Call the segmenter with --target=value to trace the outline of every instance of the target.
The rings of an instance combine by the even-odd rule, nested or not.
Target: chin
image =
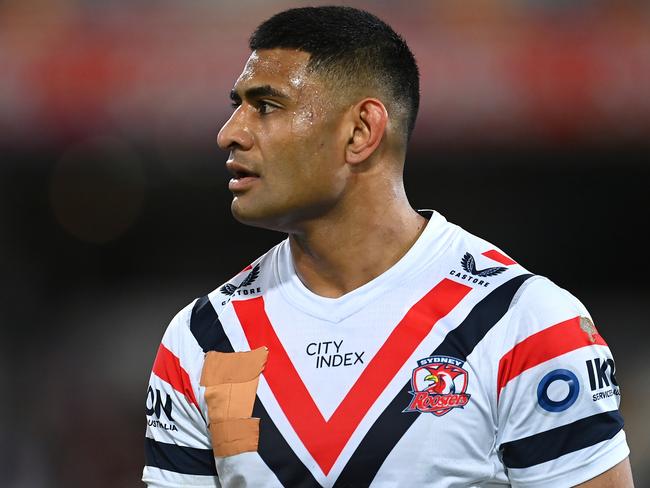
[[[246,225],[265,229],[285,233],[299,232],[302,228],[303,219],[300,218],[298,213],[285,208],[270,208],[257,205],[253,207],[245,207],[236,197],[232,203],[231,208],[232,214],[235,219],[241,223]]]
[[[235,197],[232,202],[231,207],[231,211],[234,218],[241,223],[246,225],[273,230],[282,230],[277,227],[277,218],[274,218],[267,209],[262,208],[259,206],[249,206],[243,205],[241,199]]]

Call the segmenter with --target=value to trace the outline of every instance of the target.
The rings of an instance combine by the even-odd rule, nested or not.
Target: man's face
[[[233,192],[232,210],[235,217],[243,223],[284,231],[300,229],[300,224],[324,214],[333,208],[342,197],[348,172],[344,159],[345,135],[341,127],[343,108],[340,103],[333,103],[332,94],[316,76],[307,70],[309,54],[296,50],[274,49],[253,52],[235,84],[231,96],[235,110],[218,135],[218,146],[231,152],[226,165],[233,176],[228,187]]]

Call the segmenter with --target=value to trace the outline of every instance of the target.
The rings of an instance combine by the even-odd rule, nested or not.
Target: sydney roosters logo
[[[437,416],[441,416],[458,407],[462,408],[469,403],[470,395],[466,393],[468,382],[468,372],[462,368],[465,362],[455,358],[444,356],[432,356],[418,361],[418,366],[413,372],[411,380],[411,393],[413,397],[409,405],[403,412],[415,412],[432,413]]]

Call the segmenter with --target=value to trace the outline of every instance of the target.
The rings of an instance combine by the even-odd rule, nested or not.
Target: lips
[[[228,188],[232,191],[242,191],[248,188],[260,178],[259,174],[256,173],[243,164],[233,161],[228,161],[226,164],[227,169],[233,176],[229,182]]]

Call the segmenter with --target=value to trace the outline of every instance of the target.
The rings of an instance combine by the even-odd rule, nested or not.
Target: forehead
[[[284,87],[290,89],[301,89],[307,84],[313,83],[314,76],[308,71],[307,66],[311,55],[303,51],[284,49],[271,49],[269,50],[257,50],[252,52],[235,84],[235,90],[240,91],[258,85],[267,85]]]

